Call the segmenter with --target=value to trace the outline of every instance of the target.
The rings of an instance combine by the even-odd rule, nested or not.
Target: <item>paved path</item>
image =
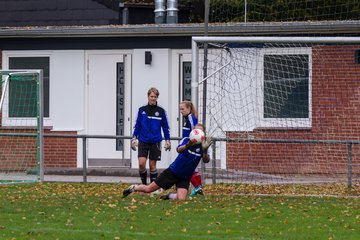
[[[139,177],[131,177],[111,176],[87,176],[87,182],[92,183],[139,183],[140,180]],[[44,181],[47,182],[83,182],[83,176],[77,175],[45,175],[44,177]]]

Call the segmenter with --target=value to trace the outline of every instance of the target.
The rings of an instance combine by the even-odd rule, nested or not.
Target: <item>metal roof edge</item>
[[[204,34],[204,24],[147,24],[145,25],[112,25],[90,26],[49,26],[9,27],[4,27],[0,28],[0,38],[31,38],[72,37],[76,38],[81,37],[138,37],[161,36],[195,36]],[[360,21],[321,21],[317,22],[282,22],[264,23],[260,22],[252,23],[224,23],[210,24],[208,28],[209,35],[225,35],[234,36],[274,34],[321,34],[352,33],[360,33]]]

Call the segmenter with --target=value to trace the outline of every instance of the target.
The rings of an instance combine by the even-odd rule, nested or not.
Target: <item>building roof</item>
[[[199,36],[204,35],[204,24],[145,24],[141,25],[111,25],[89,26],[43,26],[37,27],[33,26],[25,27],[0,27],[0,38],[31,38],[72,37],[76,38],[81,37],[127,37],[168,36]],[[323,22],[304,22],[248,23],[236,23],[210,24],[208,28],[208,36],[263,36],[270,35],[274,36],[281,35],[307,35],[305,36],[314,35],[335,35],[358,36],[360,32],[360,21],[327,21]]]

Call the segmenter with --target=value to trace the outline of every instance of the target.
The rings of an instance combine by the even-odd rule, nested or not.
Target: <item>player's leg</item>
[[[125,197],[134,192],[139,192],[150,193],[159,189],[160,187],[154,182],[150,183],[152,184],[146,185],[143,184],[139,185],[132,185],[127,188],[123,190],[123,197]]]
[[[142,184],[146,185],[147,183],[147,174],[146,163],[147,159],[144,157],[140,157],[138,158],[139,162],[139,173]]]
[[[136,191],[149,193],[157,190],[161,188],[165,189],[169,189],[170,188],[178,181],[178,177],[177,177],[168,169],[166,169],[155,179],[156,180],[147,186],[145,185],[132,185],[127,188],[123,190],[123,197],[125,197],[132,193]]]
[[[157,161],[160,161],[161,159],[161,142],[159,142],[157,143],[151,144],[151,146],[149,150],[149,156],[150,162],[149,160],[150,176],[150,181],[152,182],[156,179],[158,175],[157,168]]]
[[[139,142],[138,147],[138,153],[139,169],[139,173],[142,184],[146,185],[147,183],[147,173],[146,164],[149,151],[149,149],[148,144],[141,142]]]
[[[192,176],[191,178],[191,182],[194,187],[194,188],[190,195],[193,196],[197,194],[199,194],[203,195],[202,181],[201,176],[199,172],[195,171]]]
[[[174,175],[174,179],[176,179],[176,184],[177,192],[175,193],[168,193],[167,195],[161,196],[161,199],[166,200],[171,199],[176,200],[186,200],[190,183],[190,180],[187,180],[179,178],[175,176]]]
[[[149,162],[150,174],[150,182],[152,182],[157,178],[158,174],[156,164],[157,166],[157,161],[155,160],[151,160],[150,158]]]
[[[155,191],[159,189],[161,187],[159,186],[154,182],[152,182],[148,185],[135,185],[134,190],[135,192],[139,192],[150,193]]]
[[[152,144],[150,149],[149,156],[150,162],[149,160],[150,176],[150,182],[152,182],[158,177],[157,166],[157,161],[160,161],[161,159],[161,143],[159,142],[157,143]],[[161,188],[156,191],[155,191],[150,195],[158,195],[162,193],[163,191],[163,189]]]
[[[176,199],[181,200],[186,200],[187,195],[188,193],[188,189],[182,188],[178,188],[177,191],[176,195]]]

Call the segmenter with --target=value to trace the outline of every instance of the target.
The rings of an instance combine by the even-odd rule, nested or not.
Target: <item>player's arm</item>
[[[139,108],[136,120],[133,131],[133,139],[138,137],[139,133],[140,135],[141,127],[141,117],[140,110]]]
[[[163,114],[161,121],[161,125],[162,127],[165,140],[169,141],[170,139],[170,129],[168,121],[167,115],[164,109]]]
[[[207,138],[206,140],[202,142],[203,154],[203,158],[202,158],[204,163],[208,163],[210,161],[210,157],[211,151],[210,147],[213,143],[213,140],[211,138]]]
[[[171,149],[170,132],[170,128],[168,122],[167,116],[165,110],[163,112],[162,123],[161,123],[164,135],[165,140],[165,147],[164,145],[165,151],[170,151]]]
[[[192,143],[188,140],[190,139],[186,137],[182,139],[176,150],[177,150],[178,153],[181,153],[182,152],[192,145]]]

